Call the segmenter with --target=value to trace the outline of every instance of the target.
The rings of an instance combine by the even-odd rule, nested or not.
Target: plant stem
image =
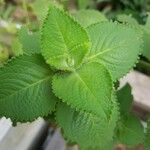
[[[150,76],[150,63],[142,60],[141,59],[137,65],[136,69],[145,73],[149,74]]]

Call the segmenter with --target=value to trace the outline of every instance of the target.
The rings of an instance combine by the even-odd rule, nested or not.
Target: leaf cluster
[[[51,114],[55,114],[56,121],[62,129],[64,136],[72,142],[78,143],[80,147],[84,149],[100,149],[104,150],[113,148],[114,133],[119,117],[119,105],[126,105],[126,107],[121,107],[121,118],[124,118],[119,122],[125,124],[124,128],[117,131],[117,134],[123,134],[122,139],[118,139],[126,144],[130,143],[123,140],[129,130],[133,128],[129,123],[132,119],[134,125],[135,123],[139,132],[135,134],[137,135],[141,134],[141,126],[135,117],[129,114],[126,116],[122,115],[123,112],[127,109],[130,102],[127,103],[123,100],[122,95],[117,93],[114,87],[114,83],[122,77],[132,69],[136,62],[142,49],[142,35],[136,28],[115,22],[109,21],[103,16],[92,10],[91,13],[97,14],[95,19],[92,20],[93,15],[84,16],[82,11],[74,17],[55,6],[51,5],[47,15],[39,32],[31,33],[25,28],[22,28],[19,34],[19,40],[22,48],[22,52],[18,54],[19,56],[11,60],[4,67],[0,69],[0,116],[10,117],[14,123],[32,121],[39,117],[45,117]],[[130,144],[137,142],[142,139],[138,137]],[[119,96],[120,102],[116,101]],[[132,96],[129,95],[129,101]]]

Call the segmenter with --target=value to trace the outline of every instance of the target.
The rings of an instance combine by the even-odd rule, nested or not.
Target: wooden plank
[[[12,124],[10,120],[11,119],[7,119],[4,117],[0,119],[0,143],[2,140],[8,132],[12,126]]]
[[[59,129],[57,130],[56,130],[53,136],[49,138],[48,137],[47,144],[45,146],[44,150],[66,150],[66,144],[64,139],[61,134]]]
[[[40,143],[40,141],[45,131],[46,132],[47,132],[48,126],[44,120],[40,118],[32,123],[30,123],[20,124],[15,127],[11,127],[11,128],[0,143],[0,150],[32,150],[37,149],[37,145],[38,147]]]
[[[121,80],[121,85],[124,85],[127,81],[132,87],[132,93],[134,97],[134,102],[138,105],[149,111],[150,111],[150,77],[147,76],[143,74],[136,71],[133,71],[131,72]]]
[[[147,117],[150,113],[150,77],[146,75],[136,71],[131,71],[131,72],[127,74],[124,78],[120,80],[121,86],[121,87],[127,83],[127,82],[131,85],[132,89],[132,93],[134,97],[134,102],[133,107],[134,109],[138,114],[140,116],[143,118],[147,118]]]
[[[66,141],[64,139],[61,134],[60,129],[58,129],[55,131],[54,132],[53,136],[51,133],[50,136],[49,135],[44,145],[43,150],[79,150],[77,145],[69,146],[66,145]]]

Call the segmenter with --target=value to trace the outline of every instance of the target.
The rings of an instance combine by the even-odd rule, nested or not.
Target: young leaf
[[[15,38],[12,43],[12,47],[11,48],[13,55],[14,56],[18,56],[23,55],[23,50],[22,45],[19,40],[18,38]]]
[[[92,60],[102,63],[109,70],[112,75],[113,80],[119,79],[121,77],[127,73],[134,65],[137,61],[137,60],[139,53],[140,55],[142,42],[141,37],[141,33],[136,30],[132,28],[118,23],[108,22],[102,22],[104,23],[99,23],[88,27],[87,30],[90,36],[90,38],[92,42],[92,46],[90,50],[90,54],[88,56],[88,61],[94,61]]]
[[[94,1],[88,0],[77,0],[77,2],[79,9],[86,9],[86,8],[94,5]]]
[[[47,63],[61,70],[72,70],[72,68],[75,68],[79,66],[87,53],[89,48],[89,39],[87,34],[85,30],[71,17],[66,13],[59,9],[53,6],[54,7],[50,7],[49,12],[45,21],[43,25],[42,34],[42,39],[41,37],[42,43],[42,53]]]
[[[150,119],[148,122],[146,134],[144,141],[144,150],[149,150],[150,148]]]
[[[138,24],[137,20],[130,15],[122,14],[121,14],[117,16],[117,20],[120,22],[125,23],[129,25],[134,27],[139,28],[139,24]]]
[[[144,137],[144,132],[143,127],[139,119],[140,118],[138,118],[132,114],[128,114],[128,115],[121,118],[121,121],[119,126],[117,127],[118,129],[117,133],[118,143],[120,143],[133,147],[139,144],[142,144]]]
[[[117,92],[118,101],[120,105],[120,110],[122,115],[129,113],[131,110],[132,103],[133,101],[133,97],[131,93],[131,86],[128,84],[126,84],[123,88],[118,91]]]
[[[35,0],[32,4],[31,2],[31,6],[34,12],[38,18],[39,21],[43,22],[43,19],[46,15],[48,11],[48,8],[50,4],[50,1],[48,0],[43,0],[41,3],[41,0]]]
[[[106,17],[101,13],[98,11],[94,10],[90,9],[92,10],[84,10],[76,11],[78,12],[74,14],[74,16],[80,23],[83,27],[87,27],[91,25],[99,22],[108,21]]]
[[[85,110],[89,112],[91,112],[95,114],[98,114],[106,118],[107,113],[109,114],[108,111],[107,111],[110,103],[112,87],[112,81],[108,72],[103,65],[100,65],[100,64],[96,62],[92,62],[84,65],[79,69],[71,73],[60,74],[56,74],[53,79],[53,83],[52,87],[56,96],[60,98],[64,102],[65,102],[78,110]]]
[[[19,40],[22,45],[23,51],[25,54],[30,54],[39,53],[41,52],[40,41],[40,36],[39,32],[29,32],[27,28],[26,27],[22,27],[19,31],[18,36]]]
[[[8,118],[9,116],[13,122],[24,122],[31,121],[35,119],[40,116],[44,116],[48,115],[51,111],[53,111],[55,107],[56,99],[51,90],[51,86],[50,84],[52,75],[53,75],[52,71],[49,68],[44,62],[43,58],[39,55],[28,56],[24,55],[26,56],[21,56],[13,60],[4,67],[0,69],[0,117],[4,116]]]
[[[58,123],[63,130],[64,134],[67,138],[73,142],[75,142],[81,146],[79,147],[86,148],[91,147],[96,148],[97,146],[101,149],[107,146],[110,141],[112,141],[113,134],[117,119],[118,119],[118,109],[116,104],[115,99],[111,100],[113,101],[111,107],[110,106],[111,111],[110,116],[106,119],[103,118],[99,116],[95,115],[91,113],[83,112],[79,112],[74,109],[71,108],[64,103],[61,103],[57,106],[56,119]]]
[[[142,143],[143,141],[144,132],[143,127],[141,123],[139,118],[134,115],[131,111],[132,101],[133,103],[133,97],[131,93],[131,88],[129,84],[126,84],[124,87],[117,92],[117,95],[120,108],[121,115],[120,117],[120,121],[118,122],[116,138],[117,143],[120,143],[133,147],[137,145]]]

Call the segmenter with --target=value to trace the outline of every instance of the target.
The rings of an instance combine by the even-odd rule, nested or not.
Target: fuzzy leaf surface
[[[87,29],[88,33],[89,33],[92,44],[92,46],[90,50],[90,53],[87,59],[89,61],[94,61],[92,60],[102,63],[110,72],[112,76],[113,80],[119,79],[121,77],[127,73],[134,65],[137,61],[138,56],[141,51],[142,40],[141,39],[141,32],[138,32],[137,30],[127,26],[119,24],[120,23],[106,22],[102,22],[104,23],[100,23],[93,25],[89,26]]]
[[[120,110],[122,115],[129,113],[131,110],[133,99],[133,97],[131,93],[131,86],[128,84],[126,84],[123,88],[118,91],[117,92],[118,101],[120,105]]]
[[[101,116],[106,117],[106,115],[110,113],[108,112],[107,112],[110,102],[111,97],[112,85],[112,81],[110,76],[108,72],[103,65],[100,65],[100,64],[96,62],[92,62],[84,65],[79,69],[71,73],[60,74],[56,74],[53,78],[53,83],[52,87],[55,94],[58,98],[62,99],[63,102],[65,102],[75,108],[79,110],[86,110],[86,111],[101,115]]]
[[[39,53],[41,52],[40,40],[40,36],[39,32],[29,32],[29,31],[26,27],[22,27],[19,32],[18,35],[19,40],[22,45],[23,52],[26,54],[30,54]]]
[[[45,17],[48,11],[48,8],[50,4],[50,1],[48,0],[43,0],[41,4],[41,0],[38,0],[34,1],[32,4],[31,2],[31,6],[34,12],[38,18],[38,20],[42,22],[44,17]]]
[[[106,119],[103,118],[99,116],[95,115],[91,113],[83,112],[79,112],[74,109],[71,108],[64,103],[61,103],[57,106],[56,119],[58,123],[63,130],[64,134],[67,138],[73,142],[76,142],[82,148],[86,148],[91,147],[95,148],[98,147],[102,150],[104,150],[104,146],[106,148],[112,139],[114,130],[118,116],[118,109],[116,103],[113,98],[113,100],[112,104],[109,109],[111,109],[111,113],[110,113],[108,118]]]
[[[90,9],[92,10],[81,10],[76,12],[78,13],[75,13],[74,17],[78,20],[83,27],[87,27],[91,25],[99,22],[108,21],[106,17],[101,13],[98,11],[94,10]]]
[[[143,32],[144,34],[143,35],[144,47],[143,54],[150,62],[150,13],[148,13],[148,18],[146,24],[142,26]]]
[[[117,20],[120,22],[125,23],[129,25],[133,26],[137,28],[139,28],[139,24],[138,24],[137,20],[130,15],[122,14],[121,14],[117,16]]]
[[[77,3],[80,10],[82,9],[86,9],[86,8],[94,5],[94,2],[90,0],[77,0]]]
[[[123,116],[121,119],[120,127],[119,125],[118,128],[117,137],[118,143],[120,143],[133,147],[143,143],[144,135],[144,130],[139,118],[138,119],[135,115],[131,114],[126,115],[128,116]]]
[[[40,116],[44,116],[48,115],[51,111],[53,111],[55,107],[56,99],[51,90],[51,85],[50,87],[51,80],[53,73],[45,63],[43,58],[39,55],[38,54],[31,56],[26,56],[28,55],[21,56],[13,60],[4,67],[0,69],[0,117],[4,116],[8,118],[9,116],[13,122],[24,122],[31,121],[35,119]]]
[[[150,119],[148,122],[146,134],[144,141],[144,150],[149,150],[150,146]]]
[[[42,32],[42,39],[41,37],[42,45],[42,53],[46,61],[49,65],[53,66],[57,69],[62,70],[72,70],[72,68],[75,68],[79,66],[87,53],[89,49],[89,44],[90,44],[88,36],[86,32],[81,26],[81,25],[77,23],[74,19],[62,10],[59,9],[53,6],[49,8],[49,12],[44,22]]]

